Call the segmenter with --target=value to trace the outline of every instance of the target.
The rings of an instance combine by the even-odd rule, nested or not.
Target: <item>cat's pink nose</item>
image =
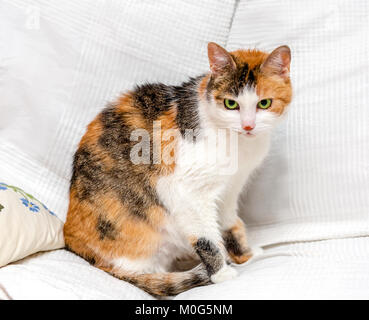
[[[255,125],[253,124],[251,125],[247,125],[242,128],[246,131],[252,131],[255,127]]]

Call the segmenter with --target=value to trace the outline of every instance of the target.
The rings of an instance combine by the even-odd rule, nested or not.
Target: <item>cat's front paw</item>
[[[221,269],[210,277],[211,281],[214,283],[218,283],[229,280],[234,279],[237,275],[237,271],[232,267],[228,265],[224,265]]]
[[[262,254],[263,253],[263,249],[260,247],[252,247],[254,248],[249,248],[247,251],[240,255],[235,255],[230,253],[230,256],[233,262],[237,264],[241,264],[245,263],[252,258],[253,258]]]
[[[251,252],[248,252],[241,255],[230,255],[233,263],[240,264],[246,263],[249,259],[250,260],[253,255]]]

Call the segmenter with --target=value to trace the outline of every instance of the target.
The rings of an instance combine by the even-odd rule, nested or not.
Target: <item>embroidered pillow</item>
[[[0,267],[39,251],[43,251],[61,248],[64,246],[63,229],[63,222],[56,217],[46,206],[29,194],[19,188],[2,183],[0,183]]]

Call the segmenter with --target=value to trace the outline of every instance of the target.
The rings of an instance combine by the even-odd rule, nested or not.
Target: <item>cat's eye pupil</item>
[[[270,99],[263,99],[259,101],[257,106],[262,109],[267,109],[271,106],[272,100]]]
[[[224,104],[227,109],[237,110],[238,108],[238,103],[234,100],[228,99],[224,99]]]

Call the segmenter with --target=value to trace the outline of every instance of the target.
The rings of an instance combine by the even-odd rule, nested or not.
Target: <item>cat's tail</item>
[[[124,271],[118,271],[111,268],[100,268],[120,279],[128,282],[142,289],[153,296],[173,296],[195,287],[211,284],[210,279],[205,268],[202,264],[200,264],[189,271],[179,272],[158,273],[144,274],[125,273]]]

